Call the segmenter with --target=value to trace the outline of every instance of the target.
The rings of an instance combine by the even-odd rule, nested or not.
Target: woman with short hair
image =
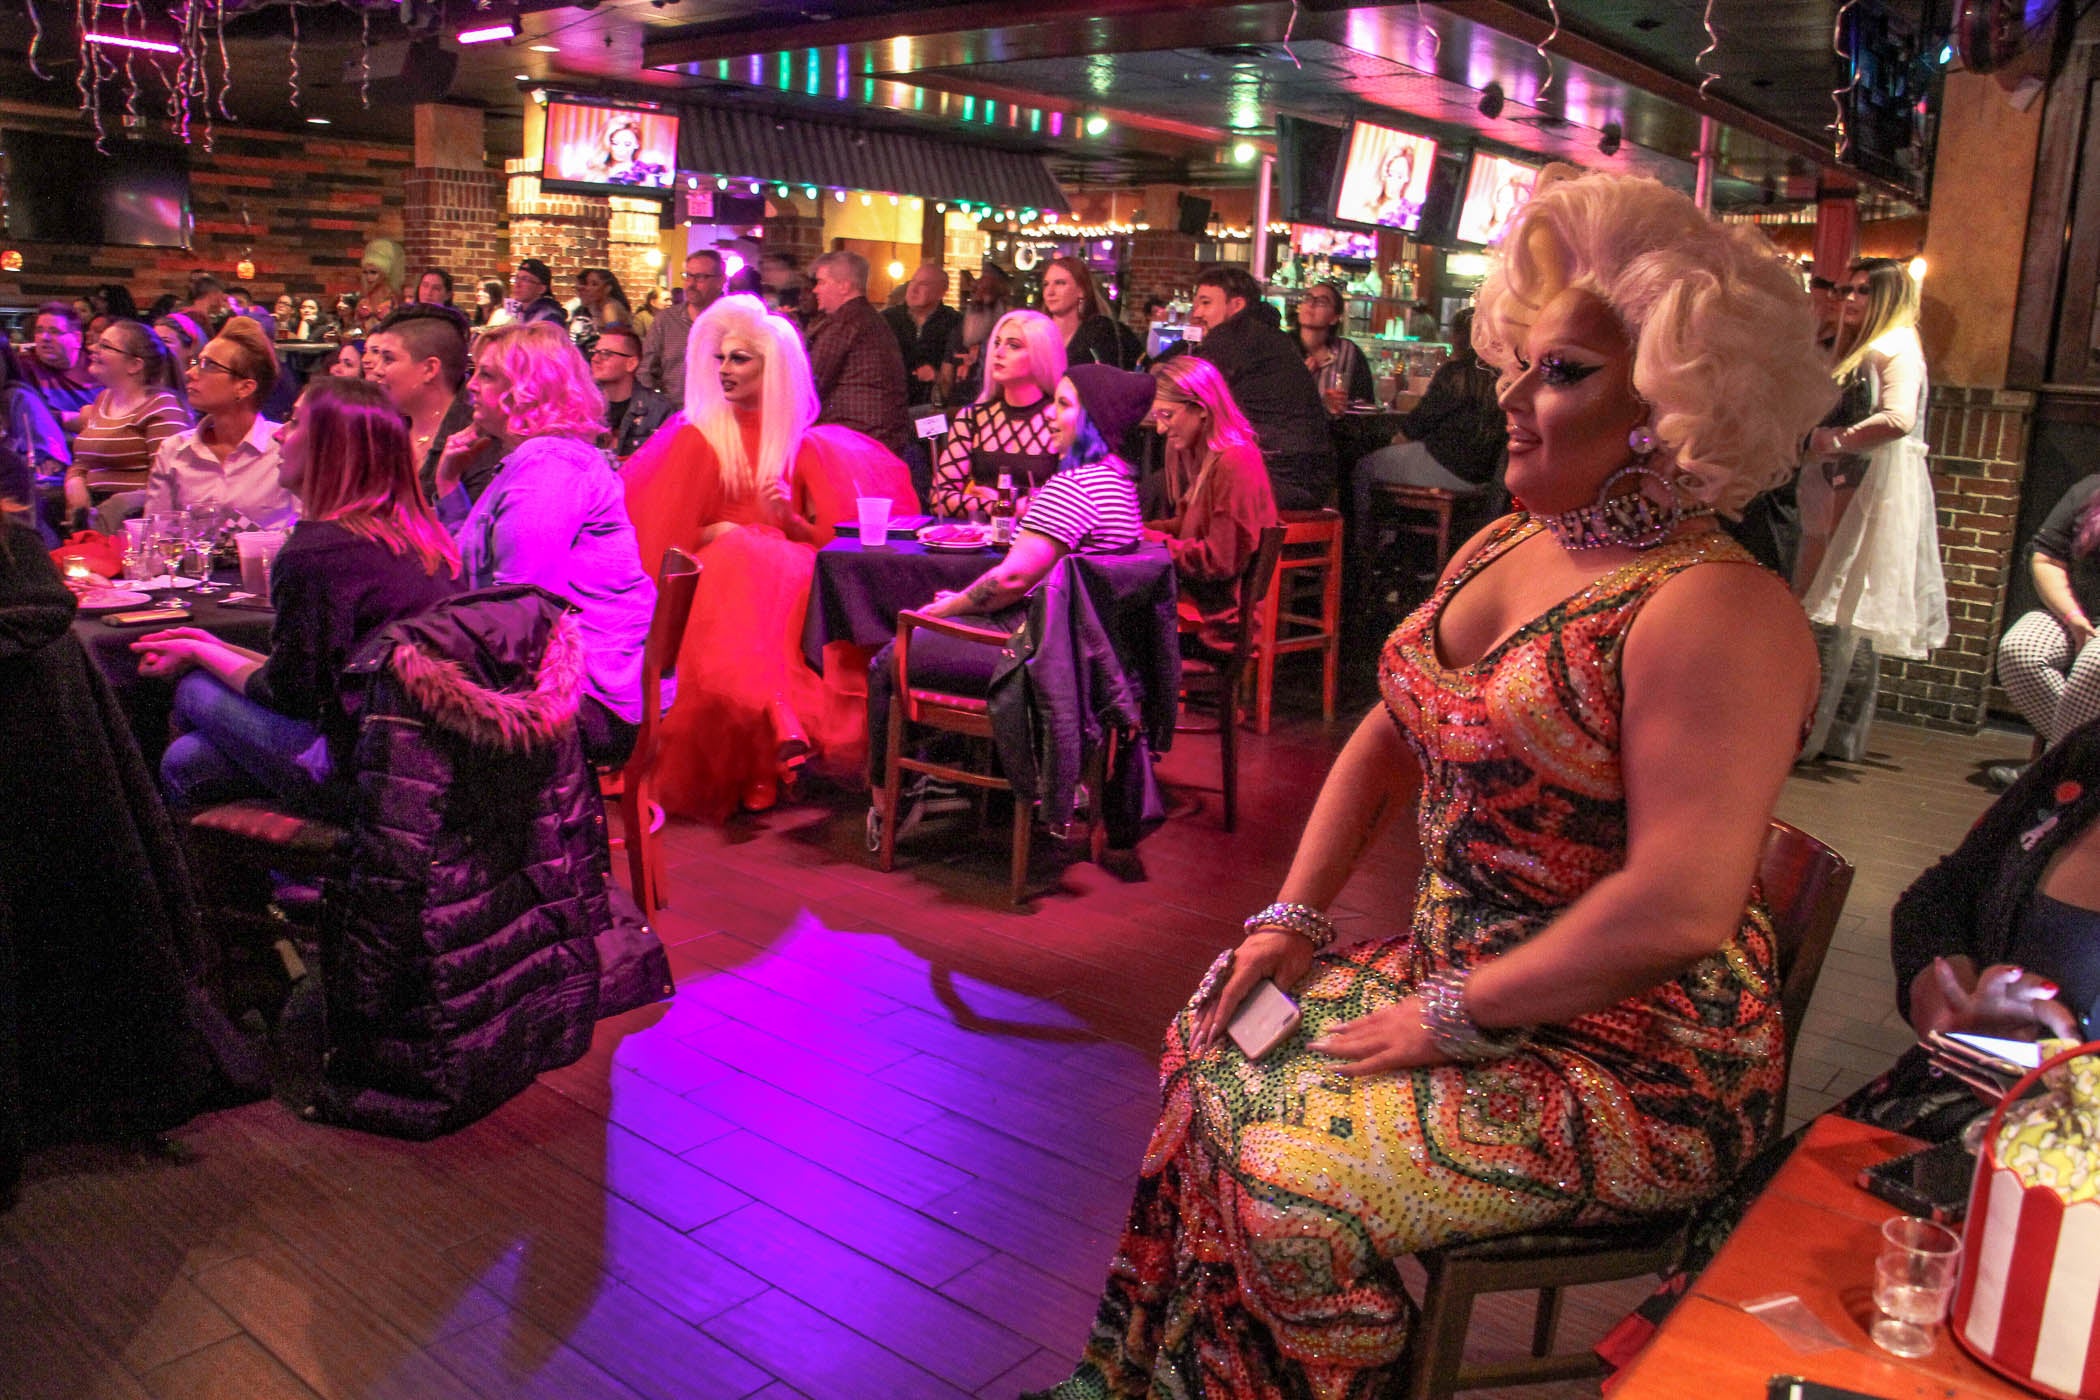
[[[1057,470],[1058,454],[1054,447],[1048,411],[1056,388],[1066,369],[1063,340],[1051,319],[1039,312],[1017,309],[1000,317],[985,343],[983,386],[976,401],[956,414],[935,466],[931,495],[934,514],[959,519],[989,509],[1001,475],[1010,476],[1019,505]]]
[[[1174,559],[1180,585],[1177,608],[1184,629],[1213,651],[1229,651],[1237,642],[1239,578],[1258,549],[1262,530],[1280,520],[1255,434],[1234,400],[1221,372],[1195,356],[1177,356],[1154,366],[1151,372],[1159,385],[1150,416],[1167,446],[1166,482],[1170,516],[1148,524],[1147,534],[1163,543]]]
[[[276,385],[277,365],[273,348],[259,326],[247,317],[230,318],[218,337],[206,345],[189,372],[191,404],[200,415],[196,426],[161,443],[148,478],[144,509],[147,514],[209,506],[261,529],[289,529],[298,516],[293,495],[279,479],[278,425],[260,416],[260,407]]]
[[[1082,1365],[1055,1398],[1205,1393],[1222,1374],[1244,1395],[1382,1395],[1398,1388],[1415,1313],[1395,1261],[1424,1249],[1527,1231],[1617,1225],[1682,1211],[1712,1196],[1776,1131],[1786,1068],[1772,925],[1753,883],[1768,824],[1817,689],[1814,646],[1791,594],[1713,524],[1791,472],[1797,443],[1831,403],[1806,295],[1765,239],[1649,179],[1547,171],[1480,289],[1475,341],[1500,371],[1511,431],[1508,483],[1526,506],[1466,544],[1426,604],[1393,633],[1379,659],[1383,703],[1358,726],[1323,787],[1277,902],[1255,913],[1170,1028],[1161,1070],[1164,1103]],[[1327,910],[1368,853],[1421,873],[1413,911],[1342,949]],[[1262,978],[1296,999],[1302,1023],[1256,1060],[1224,1032]]]
[[[310,812],[341,813],[347,801],[335,778],[347,769],[356,729],[339,702],[339,675],[365,637],[398,618],[417,614],[456,591],[461,562],[452,541],[420,494],[404,422],[380,389],[360,381],[323,378],[307,386],[278,444],[282,484],[302,502],[303,516],[271,564],[271,602],[277,613],[267,656],[226,643],[197,628],[180,627],[149,633],[134,643],[142,675],[177,679],[174,713],[184,730],[162,757],[161,776],[170,808],[184,812],[245,796],[270,795]]]

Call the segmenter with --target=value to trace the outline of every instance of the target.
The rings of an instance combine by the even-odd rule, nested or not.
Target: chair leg
[[[1011,902],[1017,907],[1025,904],[1032,819],[1031,806],[1019,792],[1013,792],[1013,843],[1011,881]],[[1099,798],[1091,799],[1098,804]]]
[[[1279,569],[1279,577],[1274,581],[1264,602],[1259,627],[1260,634],[1255,662],[1255,728],[1257,733],[1265,735],[1270,731],[1273,697],[1273,681],[1276,664],[1276,641],[1281,603],[1278,594],[1284,581]]]
[[[1474,1301],[1474,1292],[1460,1281],[1447,1276],[1439,1260],[1425,1259],[1429,1274],[1415,1336],[1409,1340],[1405,1400],[1443,1400],[1456,1392]]]
[[[1323,720],[1330,723],[1335,719],[1337,699],[1343,559],[1340,548],[1330,553],[1322,597],[1322,629],[1325,635],[1323,685]]]
[[[647,795],[641,783],[624,783],[619,802],[619,813],[629,866],[630,888],[645,920],[652,919],[657,909],[650,834]]]
[[[903,710],[908,698],[900,692],[892,698],[886,743],[886,763],[883,783],[879,791],[878,807],[881,823],[878,857],[879,868],[885,872],[893,871],[902,775],[900,765],[904,725]]]
[[[1236,830],[1237,771],[1237,727],[1230,700],[1221,700],[1224,708],[1220,730],[1222,791],[1224,830],[1229,834]],[[1236,676],[1233,685],[1223,688],[1223,694],[1227,696],[1236,693],[1238,686]]]
[[[1540,1287],[1534,1322],[1531,1354],[1535,1358],[1545,1358],[1554,1355],[1553,1347],[1561,1310],[1561,1288],[1553,1286]]]

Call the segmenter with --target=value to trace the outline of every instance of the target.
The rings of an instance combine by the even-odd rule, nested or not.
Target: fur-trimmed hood
[[[424,711],[433,726],[458,734],[476,746],[515,754],[555,743],[576,718],[584,673],[584,654],[580,623],[574,613],[558,618],[529,691],[494,689],[473,682],[457,662],[429,652],[411,641],[402,641],[391,651],[390,666],[407,695]]]

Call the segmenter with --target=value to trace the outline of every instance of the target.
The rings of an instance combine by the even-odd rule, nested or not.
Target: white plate
[[[114,588],[98,588],[88,590],[79,597],[79,612],[94,614],[138,608],[149,604],[152,600],[148,594],[131,590]]]
[[[988,526],[967,537],[946,539],[933,537],[935,531],[951,531],[957,528],[954,524],[927,526],[918,533],[919,543],[929,550],[952,552],[973,552],[994,547]]]

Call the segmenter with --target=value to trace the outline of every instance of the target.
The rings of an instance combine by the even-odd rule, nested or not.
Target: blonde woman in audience
[[[995,497],[999,476],[1008,475],[1023,509],[1030,494],[1057,470],[1059,457],[1048,410],[1057,385],[1066,370],[1065,342],[1052,320],[1038,311],[1014,310],[999,318],[985,342],[983,386],[976,401],[958,412],[935,465],[931,496],[934,513],[956,519],[983,513]]]

